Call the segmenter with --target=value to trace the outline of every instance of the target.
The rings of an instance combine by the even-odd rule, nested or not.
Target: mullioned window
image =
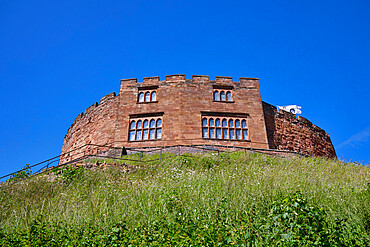
[[[235,140],[249,140],[248,133],[247,119],[243,118],[236,118],[202,117],[202,137],[208,139],[214,139]]]

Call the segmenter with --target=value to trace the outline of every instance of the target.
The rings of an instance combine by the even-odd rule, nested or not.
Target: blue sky
[[[140,81],[147,76],[159,76],[163,80],[167,74],[186,74],[188,79],[194,74],[209,75],[212,80],[216,76],[249,77],[260,77],[262,100],[275,105],[297,104],[302,106],[303,116],[329,133],[340,159],[365,163],[370,163],[370,114],[366,113],[369,108],[370,48],[370,1],[341,1],[191,1],[7,1],[1,0],[0,5],[0,96],[2,100],[0,128],[0,176],[21,168],[27,163],[33,164],[59,154],[61,149],[64,136],[77,115],[106,94],[119,91],[120,79],[136,77]]]

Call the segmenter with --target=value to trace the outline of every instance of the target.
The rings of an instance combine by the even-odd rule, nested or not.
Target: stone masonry
[[[73,150],[86,144],[108,145],[114,147],[153,147],[183,145],[221,145],[265,149],[272,148],[296,151],[312,155],[335,157],[335,151],[327,133],[302,117],[295,118],[292,114],[277,113],[273,106],[263,103],[262,104],[258,78],[239,78],[239,81],[233,81],[231,77],[215,77],[215,80],[209,80],[209,76],[201,76],[195,75],[190,79],[186,79],[184,75],[168,75],[165,80],[160,81],[158,77],[146,77],[139,84],[136,79],[125,79],[121,80],[120,94],[111,93],[101,99],[99,104],[95,103],[78,116],[68,130],[63,142],[61,162],[69,161],[82,154],[90,154],[94,151],[88,146],[75,152]],[[243,119],[247,120],[248,139],[205,138],[202,134],[202,121],[204,117],[224,119]],[[130,123],[136,119],[158,119],[162,120],[162,133],[159,139],[135,140],[130,140]],[[148,102],[140,102],[139,96],[140,92],[152,92],[156,92],[156,100]],[[215,100],[213,93],[217,90],[231,92],[231,100]]]
[[[299,116],[297,117],[292,113],[282,110],[278,112],[276,107],[262,101],[263,105],[266,125],[269,147],[272,149],[286,150],[299,152],[304,154],[316,156],[323,156],[331,158],[336,158],[336,153],[329,136],[326,132],[303,117]]]

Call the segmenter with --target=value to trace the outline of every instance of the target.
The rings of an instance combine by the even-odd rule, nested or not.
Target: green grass
[[[71,168],[63,171],[59,171],[60,175],[53,181],[47,176],[39,176],[12,185],[0,187],[0,246],[62,246],[163,246],[222,246],[234,244],[240,246],[369,246],[370,226],[370,171],[369,167],[320,158],[276,157],[253,153],[236,152],[232,153],[175,156],[170,154],[162,154],[163,159],[151,162],[123,162],[140,167],[129,173],[114,167],[96,171]],[[142,161],[160,157],[158,155],[148,156],[144,155]],[[129,158],[138,159],[138,154]]]

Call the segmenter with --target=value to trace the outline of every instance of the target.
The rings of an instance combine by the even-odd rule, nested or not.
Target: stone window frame
[[[241,117],[219,116],[201,116],[202,136],[203,139],[223,140],[236,141],[250,141],[249,130],[248,125],[249,125],[248,121],[248,117]],[[237,127],[237,121],[239,121],[239,125]],[[233,136],[233,138],[229,137]]]
[[[234,103],[236,101],[233,101],[233,86],[225,86],[219,85],[215,85],[213,86],[212,97],[214,102],[230,103]]]
[[[163,123],[162,116],[153,116],[151,117],[146,117],[130,118],[129,125],[128,141],[130,142],[145,141],[150,141],[161,140],[163,135],[162,136]],[[154,122],[154,125],[151,124]],[[153,138],[150,137],[153,136]],[[144,124],[147,123],[146,125]]]
[[[156,103],[158,102],[157,98],[158,98],[157,88],[159,87],[155,86],[147,86],[145,87],[139,87],[138,90],[137,103],[140,104],[152,103]]]
[[[147,91],[140,91],[138,95],[137,103],[154,103],[158,102],[157,99],[157,94],[156,90],[149,90]]]

